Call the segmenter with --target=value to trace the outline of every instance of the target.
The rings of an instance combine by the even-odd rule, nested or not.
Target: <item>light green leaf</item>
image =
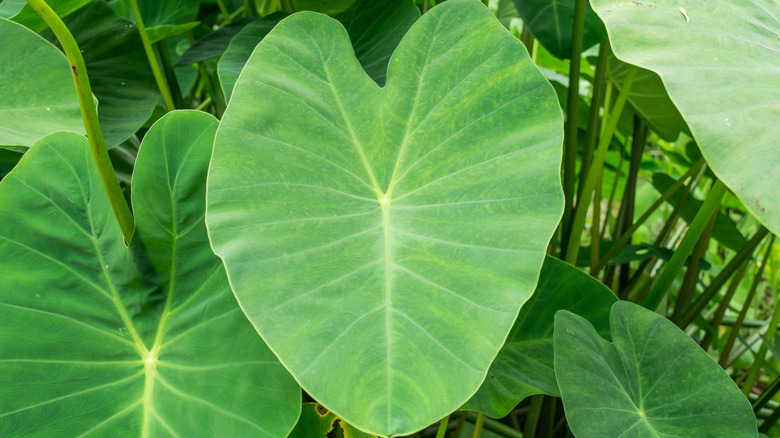
[[[36,11],[26,4],[21,11],[13,17],[13,21],[17,22],[30,29],[36,32],[41,32],[49,27],[40,17]],[[90,3],[93,0],[56,0],[47,2],[57,14],[60,18],[64,18]]]
[[[0,65],[2,65],[2,80],[0,86],[0,146],[30,146],[52,132],[64,130],[85,133],[75,88],[69,64],[64,55],[54,46],[22,25],[0,18],[0,41],[13,41],[13,44],[5,44],[0,52]]]
[[[602,339],[586,319],[564,310],[555,315],[555,371],[568,422],[575,436],[581,438],[613,436],[636,437],[757,437],[756,422],[750,404],[727,374],[689,337],[664,317],[630,302],[620,301],[613,305],[610,316],[612,343]]]
[[[8,19],[13,17],[19,13],[23,9],[26,4],[26,0],[0,0],[0,18],[4,18]]]
[[[491,366],[486,379],[478,391],[465,405],[464,409],[479,411],[494,418],[504,417],[524,398],[538,393],[560,397],[554,373],[553,322],[557,310],[565,309],[584,317],[598,328],[599,333],[609,333],[608,317],[610,307],[618,298],[603,284],[569,264],[548,256],[545,260],[535,292],[523,306],[505,344]]]
[[[127,248],[106,196],[85,137],[70,133],[54,133],[35,145],[0,185],[0,338],[0,422],[0,435],[5,437],[98,436],[148,437],[251,436],[283,437],[294,426],[300,407],[300,389],[247,322],[230,291],[222,263],[210,250],[203,221],[206,171],[217,121],[208,114],[189,111],[171,113],[152,127],[142,143],[133,180],[133,204],[138,227],[131,248]]]
[[[571,59],[571,47],[575,0],[514,0],[516,9],[524,23],[538,40],[551,54],[560,59]],[[605,36],[604,25],[591,8],[588,1],[585,14],[585,24],[583,38],[583,51],[599,43]]]
[[[712,170],[740,199],[751,213],[776,234],[780,233],[780,198],[776,195],[780,184],[780,149],[777,141],[780,136],[780,87],[777,80],[780,67],[780,9],[777,0],[740,1],[668,0],[616,3],[611,0],[592,0],[594,7],[607,26],[614,53],[624,61],[654,71],[661,77],[668,93],[690,128]]]
[[[218,73],[223,92],[227,100],[229,100],[236,82],[246,62],[259,42],[288,14],[283,12],[277,12],[257,20],[247,25],[232,38],[228,47],[218,62]]]
[[[346,29],[350,37],[357,58],[368,75],[381,86],[385,85],[387,66],[393,52],[402,38],[415,21],[420,18],[420,11],[412,0],[357,0],[349,9],[335,17]]]
[[[151,114],[158,99],[159,93],[155,83],[136,27],[113,12],[109,6],[102,2],[95,2],[64,20],[80,47],[85,61],[93,93],[98,100],[98,116],[106,143],[112,147],[128,139],[144,124]],[[44,36],[58,44],[51,31],[45,31]]]
[[[240,76],[218,132],[210,169],[207,221],[214,250],[225,261],[232,288],[248,317],[284,364],[313,398],[359,429],[386,436],[408,434],[433,423],[463,404],[478,388],[516,318],[519,308],[535,287],[547,244],[562,212],[562,196],[559,176],[563,119],[553,90],[527,56],[525,48],[476,0],[450,0],[432,9],[413,25],[392,56],[384,89],[376,86],[355,57],[347,33],[337,21],[316,13],[297,13],[279,23],[257,47]]]

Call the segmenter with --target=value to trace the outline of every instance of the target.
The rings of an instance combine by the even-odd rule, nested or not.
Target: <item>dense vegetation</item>
[[[780,436],[778,298],[780,150],[780,3],[776,0],[651,0],[617,3],[612,0],[446,0],[2,0],[0,9],[0,150],[0,436],[17,437],[355,437],[374,436],[467,437],[733,437]]]

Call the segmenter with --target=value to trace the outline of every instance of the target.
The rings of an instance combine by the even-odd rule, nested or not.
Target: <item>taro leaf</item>
[[[63,130],[85,133],[69,63],[64,55],[54,46],[22,25],[0,18],[0,40],[14,43],[4,44],[0,54],[0,65],[2,65],[2,80],[0,86],[0,145],[9,146],[31,146],[40,139],[53,132]]]
[[[560,397],[553,367],[553,322],[556,311],[566,309],[584,317],[597,327],[600,334],[609,334],[608,310],[618,298],[603,284],[569,264],[548,256],[545,260],[536,291],[522,308],[506,342],[491,366],[486,379],[478,391],[462,408],[478,411],[495,418],[505,417],[520,401],[531,395],[540,394]]]
[[[368,75],[381,86],[385,85],[387,66],[391,56],[401,39],[412,25],[420,16],[420,11],[412,0],[357,0],[349,9],[335,17],[346,29],[350,37],[357,58]]]
[[[0,0],[0,18],[4,18],[8,19],[13,17],[19,13],[23,9],[26,4],[26,0]]]
[[[296,12],[303,11],[312,11],[324,13],[330,15],[334,15],[342,12],[355,2],[355,0],[292,0],[293,7]]]
[[[195,21],[200,5],[199,0],[137,0],[138,5],[144,24],[147,29],[168,25],[179,25]],[[136,22],[131,9],[129,0],[117,0],[112,3],[112,7],[124,18]]]
[[[284,436],[294,426],[300,407],[300,389],[247,322],[230,290],[222,263],[210,250],[203,218],[206,172],[217,121],[203,112],[172,112],[151,128],[143,142],[132,183],[137,230],[130,250],[126,246],[96,170],[86,138],[73,133],[57,132],[36,143],[0,186],[0,333],[0,436],[182,436]]]
[[[153,28],[147,29],[147,33],[152,44],[174,36],[180,35],[198,26],[201,23],[198,21],[195,21],[177,25],[166,25],[158,26]]]
[[[569,59],[571,55],[571,47],[574,7],[576,0],[514,0],[515,6],[525,25],[529,28],[531,32],[548,51],[559,59]],[[597,15],[592,10],[590,4],[586,1],[585,24],[583,38],[583,51],[600,42],[606,35],[603,24]]]
[[[288,438],[327,438],[327,434],[333,429],[334,423],[337,419],[335,415],[317,403],[304,403],[297,423]]]
[[[27,4],[19,13],[13,16],[13,20],[36,32],[41,32],[49,27],[40,17],[36,11]],[[93,0],[58,0],[47,2],[61,19],[65,17],[85,6]]]
[[[133,24],[121,18],[104,2],[95,2],[64,20],[73,34],[83,53],[93,93],[98,100],[98,116],[105,139],[110,148],[129,138],[144,124],[151,114],[158,99],[159,93],[154,81],[137,29]],[[53,34],[47,30],[46,35],[51,41],[55,41]]]
[[[780,137],[780,89],[777,72],[780,68],[780,11],[777,0],[757,0],[753,1],[655,0],[617,3],[612,0],[593,0],[594,7],[608,27],[611,41],[616,56],[625,61],[656,72],[662,79],[668,93],[690,128],[707,162],[714,172],[739,198],[754,216],[776,234],[780,233],[780,198],[776,195],[780,183],[780,149],[777,142]]]
[[[610,315],[612,343],[603,339],[586,319],[564,310],[555,315],[555,372],[562,397],[567,419],[574,435],[580,438],[614,436],[637,437],[756,437],[756,420],[749,403],[726,373],[689,337],[664,317],[630,302],[620,301],[613,305]]]
[[[739,251],[747,242],[746,238],[743,236],[731,218],[724,214],[719,212],[715,220],[711,236],[724,246],[735,251]],[[696,199],[690,192],[683,201],[680,210],[680,215],[686,222],[691,223],[703,204],[703,201]],[[658,192],[663,193],[671,187],[675,182],[673,178],[666,174],[658,172],[653,174],[652,181],[654,186]],[[676,205],[686,188],[681,187],[666,201],[672,206]]]
[[[185,51],[176,63],[177,66],[185,66],[217,57],[223,54],[228,47],[233,37],[247,25],[256,20],[254,17],[247,17],[236,21],[229,25],[221,28],[207,35]]]
[[[684,125],[682,117],[667,94],[660,77],[652,71],[640,68],[637,73],[633,84],[628,96],[628,101],[635,113],[651,127],[660,137],[669,142],[676,141]],[[621,89],[630,66],[611,55],[609,62],[609,76],[617,88]]]
[[[562,119],[553,90],[530,60],[524,47],[476,0],[450,0],[432,9],[414,24],[393,55],[384,89],[377,86],[356,60],[347,33],[337,21],[320,14],[303,12],[284,19],[257,47],[242,72],[220,126],[210,169],[207,221],[214,250],[224,259],[233,290],[250,320],[307,392],[337,415],[362,430],[386,436],[407,434],[431,424],[462,405],[478,388],[516,318],[519,308],[535,288],[545,249],[562,211],[562,197],[559,176]]]
[[[218,73],[223,92],[227,101],[229,100],[236,82],[246,62],[259,42],[273,29],[275,25],[289,14],[283,12],[276,12],[253,22],[247,25],[235,35],[218,63]]]

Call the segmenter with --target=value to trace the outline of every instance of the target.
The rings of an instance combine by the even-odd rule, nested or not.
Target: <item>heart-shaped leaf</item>
[[[475,410],[495,418],[505,417],[520,401],[531,395],[542,394],[560,397],[554,371],[553,325],[555,313],[562,309],[571,311],[593,323],[600,334],[609,334],[608,318],[610,306],[618,300],[609,289],[597,280],[569,264],[548,256],[545,260],[535,292],[523,306],[505,344],[492,364],[485,380],[477,393],[469,400],[464,409]]]
[[[524,47],[476,0],[450,0],[432,9],[413,25],[392,56],[384,89],[377,86],[355,58],[347,32],[337,21],[316,13],[297,13],[279,23],[257,47],[242,72],[219,129],[210,169],[207,223],[213,248],[224,259],[232,286],[242,308],[275,353],[313,398],[359,429],[386,436],[407,434],[425,427],[462,405],[478,388],[516,318],[519,309],[535,287],[547,244],[562,212],[562,197],[559,176],[563,122],[554,92],[528,57]]]
[[[564,310],[555,315],[555,371],[568,422],[575,436],[582,438],[611,436],[640,437],[756,437],[756,421],[750,404],[727,374],[689,337],[666,318],[633,303],[622,301],[613,304],[610,317],[612,343],[603,339],[586,319]]]
[[[293,427],[300,408],[300,389],[247,322],[230,291],[222,263],[209,248],[204,221],[205,177],[217,121],[209,115],[192,111],[170,113],[151,128],[142,144],[133,181],[133,203],[138,225],[131,249],[127,248],[105,193],[85,137],[70,133],[54,133],[35,145],[0,185],[0,321],[0,376],[0,436],[121,436],[125,437],[284,436]]]
[[[776,234],[780,233],[780,198],[776,195],[780,184],[780,150],[777,146],[780,135],[780,87],[777,80],[780,67],[780,17],[777,0],[736,1],[676,0],[653,0],[617,3],[612,0],[592,0],[594,8],[604,21],[616,56],[625,61],[656,72],[662,79],[668,93],[690,128],[712,170],[740,199],[748,210]]]
[[[22,25],[0,18],[0,40],[14,42],[6,45],[0,53],[0,65],[2,65],[2,77],[0,87],[0,146],[31,146],[40,139],[53,132],[63,130],[78,132],[83,134],[85,132],[75,88],[69,64],[64,55],[54,46]]]

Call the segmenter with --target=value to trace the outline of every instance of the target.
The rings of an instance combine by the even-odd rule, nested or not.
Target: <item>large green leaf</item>
[[[8,19],[13,17],[19,13],[23,9],[26,4],[26,0],[0,0],[0,18],[4,18]]]
[[[780,184],[780,149],[777,141],[780,136],[780,87],[778,83],[780,35],[780,6],[777,0],[742,1],[738,0],[657,0],[617,3],[611,0],[592,0],[595,9],[605,22],[615,54],[622,60],[656,72],[661,78],[670,96],[686,121],[712,170],[742,201],[747,209],[776,234],[780,232],[780,198],[776,195]]]
[[[357,428],[386,436],[410,433],[438,420],[464,403],[477,389],[510,330],[519,309],[535,287],[547,243],[561,215],[562,197],[559,176],[563,122],[554,92],[528,57],[524,47],[476,0],[448,0],[424,15],[402,40],[391,59],[385,88],[378,87],[356,60],[347,33],[337,21],[316,13],[297,13],[279,23],[257,47],[240,76],[218,132],[210,169],[207,221],[213,248],[224,259],[233,290],[248,317],[284,364],[313,397]]]
[[[0,146],[31,146],[40,139],[53,132],[63,130],[78,132],[83,134],[85,132],[75,88],[68,61],[58,49],[22,25],[0,18],[0,40],[14,42],[10,44],[5,44],[0,52],[0,65],[2,65],[2,79],[0,85]]]
[[[138,8],[146,28],[154,28],[159,26],[178,25],[193,22],[197,16],[200,6],[199,0],[137,0]],[[118,14],[127,19],[136,22],[130,6],[130,0],[113,0],[112,5]]]
[[[72,33],[83,53],[93,93],[98,100],[98,116],[106,142],[110,148],[128,139],[144,124],[151,114],[159,96],[136,26],[121,18],[104,2],[95,2],[64,20]],[[43,34],[52,41],[56,41],[52,33],[48,31]]]
[[[549,52],[560,59],[569,59],[571,55],[572,29],[573,28],[575,0],[514,0],[516,9],[523,21],[530,31]],[[591,8],[590,4],[586,1],[585,24],[583,38],[583,51],[602,41],[605,35],[604,25]]]
[[[603,284],[569,264],[548,256],[545,260],[535,292],[522,308],[506,342],[491,366],[486,378],[479,390],[465,405],[464,409],[475,410],[495,418],[505,417],[520,401],[531,395],[540,394],[560,396],[554,373],[553,324],[555,314],[558,310],[565,309],[584,317],[596,326],[600,334],[609,334],[608,316],[610,307],[618,298]]]
[[[586,319],[564,310],[555,315],[555,371],[567,418],[573,433],[579,438],[614,436],[633,437],[756,437],[756,421],[749,403],[726,373],[689,337],[664,317],[630,302],[620,301],[613,305],[610,317],[612,343],[603,339]]]
[[[368,75],[381,86],[385,85],[387,66],[391,56],[398,44],[411,26],[420,16],[420,11],[412,0],[357,0],[349,9],[335,17],[346,29],[350,37],[357,58]]]
[[[217,121],[206,113],[178,112],[169,114],[152,127],[142,144],[133,181],[133,203],[138,228],[131,249],[127,248],[104,191],[85,138],[73,133],[54,133],[35,145],[0,185],[0,322],[0,435],[7,437],[96,436],[149,437],[254,436],[283,437],[295,424],[300,404],[300,389],[246,321],[230,290],[223,266],[209,248],[204,221],[205,177]]]

